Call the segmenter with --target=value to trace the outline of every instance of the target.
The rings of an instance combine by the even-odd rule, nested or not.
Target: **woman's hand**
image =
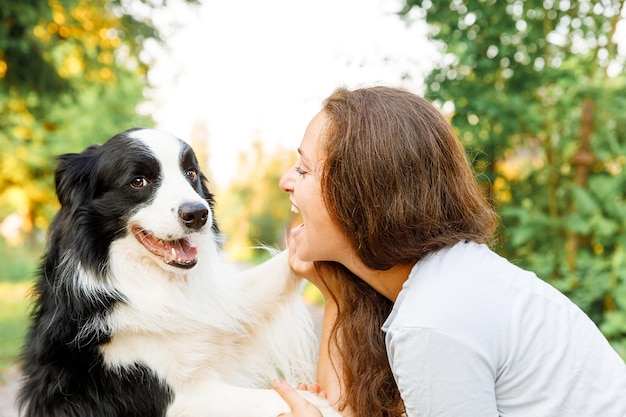
[[[327,394],[326,392],[321,390],[321,388],[318,383],[306,384],[302,383],[297,386],[298,391],[299,390],[306,391],[310,393],[315,394],[319,397],[325,399],[327,399]]]
[[[289,259],[288,257],[289,264],[292,269],[297,275],[302,277],[315,284],[319,280],[319,276],[312,261],[302,261],[299,257],[297,253],[297,248],[294,240],[290,239],[288,244],[289,254]]]
[[[299,258],[297,251],[297,246],[295,240],[290,236],[288,241],[289,257],[288,261],[291,268],[295,274],[304,278],[310,282],[318,288],[326,300],[327,299],[328,291],[322,279],[316,269],[313,261],[304,261]]]
[[[288,405],[292,411],[288,414],[281,414],[281,416],[290,417],[322,417],[320,410],[299,394],[297,393],[295,389],[285,382],[279,379],[273,381],[272,385],[275,390]],[[317,388],[319,391],[319,386]]]

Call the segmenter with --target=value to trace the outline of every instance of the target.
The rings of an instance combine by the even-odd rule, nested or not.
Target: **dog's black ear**
[[[62,207],[75,207],[92,196],[95,185],[95,175],[98,164],[98,150],[100,146],[96,144],[89,147],[79,154],[73,153],[61,155],[57,158],[59,164],[56,170],[55,175],[56,192]]]

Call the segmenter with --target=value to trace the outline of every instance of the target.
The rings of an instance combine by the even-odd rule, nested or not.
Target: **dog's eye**
[[[148,185],[148,182],[146,178],[142,177],[136,177],[132,179],[130,183],[131,187],[132,187],[137,189],[145,187]]]
[[[185,176],[191,181],[195,181],[196,180],[198,176],[197,172],[193,169],[190,169],[185,172]]]

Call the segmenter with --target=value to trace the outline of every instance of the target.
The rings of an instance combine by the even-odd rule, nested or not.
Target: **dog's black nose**
[[[181,220],[185,226],[191,229],[199,229],[206,224],[208,217],[209,213],[208,209],[205,204],[199,203],[187,203],[179,206],[179,216]]]

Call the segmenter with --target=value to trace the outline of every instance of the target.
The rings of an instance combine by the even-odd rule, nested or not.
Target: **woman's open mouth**
[[[197,262],[197,249],[193,242],[189,236],[176,240],[165,241],[136,226],[132,226],[132,233],[141,244],[152,253],[161,257],[166,264],[180,268],[189,269],[195,266]]]
[[[291,212],[298,214],[300,213],[300,211],[296,204],[290,198],[291,206]]]

